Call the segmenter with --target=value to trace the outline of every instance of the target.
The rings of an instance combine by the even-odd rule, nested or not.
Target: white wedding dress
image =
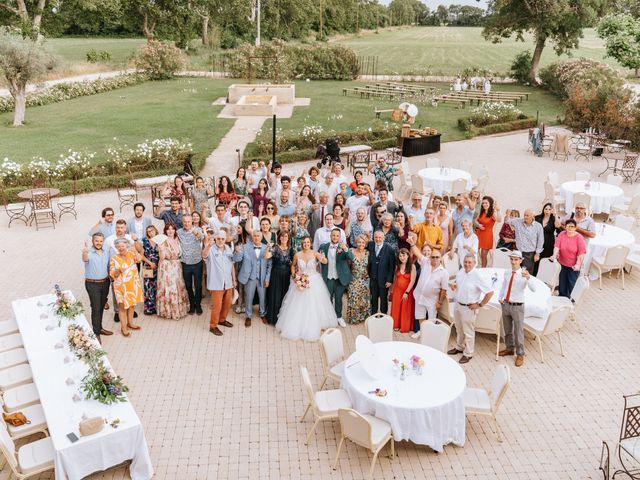
[[[326,286],[321,274],[317,272],[316,267],[317,263],[315,257],[306,263],[300,257],[297,262],[297,271],[309,275],[309,287],[300,291],[292,280],[283,301],[275,327],[281,333],[282,337],[292,340],[298,340],[317,341],[321,335],[321,330],[338,326],[337,317]]]

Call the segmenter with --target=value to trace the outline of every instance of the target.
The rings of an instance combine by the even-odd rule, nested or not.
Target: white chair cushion
[[[31,443],[26,444],[19,449],[17,453],[18,460],[22,473],[26,474],[40,470],[54,467],[54,449],[52,441],[50,437],[45,438]]]
[[[368,420],[371,425],[372,431],[372,444],[373,450],[377,450],[381,445],[388,437],[391,433],[391,427],[389,423],[383,420],[368,414],[362,415]]]
[[[25,209],[25,205],[21,204],[8,204],[7,206],[6,204],[6,209],[11,212],[15,212],[24,210]]]
[[[635,437],[633,438],[628,438],[620,442],[620,447],[623,449],[638,462],[640,462],[640,437]]]
[[[464,394],[465,410],[480,412],[484,412],[491,413],[491,403],[490,398],[486,390],[479,388],[466,388]]]
[[[540,334],[544,331],[546,320],[542,318],[536,317],[525,317],[524,322],[524,326],[534,332]]]
[[[6,412],[13,412],[32,404],[37,403],[40,399],[36,386],[32,383],[19,386],[6,391],[2,394],[3,399]]]
[[[28,361],[24,347],[15,349],[0,353],[0,370],[6,369],[20,364],[27,363]]]
[[[338,379],[342,379],[342,378],[344,374],[345,365],[345,361],[343,361],[339,363],[330,368],[329,372],[331,376]]]
[[[136,195],[136,191],[132,189],[124,189],[126,190],[119,190],[120,196],[134,196]]]
[[[561,307],[568,306],[573,308],[574,306],[573,302],[568,298],[566,297],[556,296],[552,296],[550,299],[550,305],[552,310],[554,310]]]
[[[0,371],[0,390],[6,390],[32,380],[32,374],[30,366],[27,364],[22,364]]]
[[[0,322],[0,336],[2,336],[18,332],[18,326],[15,320],[14,319],[10,319],[5,321]]]
[[[47,208],[43,209],[35,209],[31,211],[35,214],[53,213],[51,212],[53,212],[52,208]]]
[[[18,333],[13,334],[0,337],[0,352],[2,352],[20,347],[24,346],[23,345],[22,336]]]
[[[46,418],[41,404],[36,404],[21,409],[20,411],[29,419],[31,423],[19,426],[14,426],[7,424],[8,431],[11,437],[18,438],[23,437],[44,429],[47,428]]]
[[[346,391],[341,389],[335,389],[333,390],[325,390],[316,392],[315,397],[316,406],[322,416],[329,415],[333,415],[337,416],[338,409],[343,408],[351,408],[351,402]]]

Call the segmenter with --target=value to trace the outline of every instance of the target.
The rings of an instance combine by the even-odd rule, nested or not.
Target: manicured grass
[[[114,144],[134,145],[147,139],[172,137],[191,141],[196,152],[210,152],[217,146],[220,140],[232,126],[233,120],[216,118],[222,107],[210,105],[217,97],[226,96],[230,81],[193,78],[186,78],[160,82],[147,82],[140,85],[45,106],[28,108],[26,116],[27,124],[19,128],[10,127],[11,113],[0,114],[0,158],[8,157],[13,161],[28,162],[34,155],[53,160],[69,149],[97,152],[96,161],[100,161],[107,147]]]
[[[495,72],[507,73],[516,54],[527,49],[533,51],[533,42],[530,36],[525,36],[525,42],[517,42],[512,38],[497,44],[485,41],[481,34],[482,28],[476,27],[408,27],[403,29],[382,31],[378,34],[372,33],[338,41],[356,50],[357,55],[370,56],[378,56],[379,64],[378,73],[383,74],[455,75],[468,67],[488,68]],[[605,52],[603,42],[597,35],[594,29],[585,29],[583,38],[578,49],[572,52],[573,57],[584,57],[605,62],[617,67],[621,67],[613,59],[604,58]],[[546,65],[558,59],[550,43],[545,47],[540,65]]]
[[[53,38],[47,39],[46,44],[50,49],[67,63],[72,64],[86,62],[86,56],[87,52],[93,49],[97,52],[106,51],[111,54],[111,60],[108,62],[99,62],[120,67],[124,67],[128,58],[136,51],[138,47],[147,41],[143,38],[126,38],[66,37],[64,38]]]

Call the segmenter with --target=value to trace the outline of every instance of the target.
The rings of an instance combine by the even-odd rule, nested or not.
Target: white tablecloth
[[[597,270],[589,271],[592,259],[598,256],[604,256],[608,248],[618,246],[624,246],[631,247],[635,242],[635,237],[631,232],[615,226],[600,223],[596,223],[596,236],[588,240],[587,251],[583,264],[582,273],[589,273],[590,279],[594,280],[598,278]]]
[[[49,306],[55,299],[54,294],[12,301],[13,312],[20,331],[33,376],[33,382],[37,388],[55,450],[55,479],[81,479],[91,474],[131,460],[130,472],[132,479],[150,479],[154,474],[142,425],[130,401],[108,405],[102,404],[95,400],[73,401],[73,396],[80,391],[81,382],[88,370],[86,364],[76,358],[67,345],[67,320],[62,320],[60,327]],[[80,436],[78,427],[84,413],[88,418],[100,416],[110,421],[120,419],[120,426],[115,429],[107,424],[100,433],[85,437]],[[82,315],[75,321],[91,333],[86,318]],[[80,439],[72,444],[66,435],[73,431]],[[66,379],[72,379],[75,384],[67,385]],[[65,347],[56,349],[57,343],[62,343]],[[46,330],[47,325],[53,326],[53,330]],[[41,318],[41,314],[48,314],[48,318]],[[71,360],[65,364],[65,359]]]
[[[551,296],[551,292],[548,286],[543,282],[537,278],[532,276],[530,281],[534,283],[536,289],[534,293],[528,289],[525,290],[525,317],[537,317],[545,319],[547,318],[551,310],[550,300]],[[499,300],[499,296],[504,276],[505,269],[497,268],[479,268],[478,270],[485,279],[494,285],[494,293],[489,302],[492,305],[500,308]],[[455,303],[451,302],[452,314],[455,309]],[[492,278],[497,278],[494,284]],[[449,292],[450,299],[453,293]]]
[[[447,191],[451,191],[452,185],[454,181],[461,178],[466,180],[467,184],[466,190],[470,190],[472,186],[471,174],[468,172],[460,169],[450,168],[442,168],[444,169],[439,168],[426,168],[419,170],[418,174],[422,178],[424,186],[433,190],[436,195],[441,195]]]
[[[342,388],[348,392],[354,408],[359,412],[373,415],[390,422],[395,441],[410,440],[418,444],[428,445],[435,450],[442,451],[445,444],[453,443],[463,447],[465,439],[465,423],[464,392],[466,384],[466,375],[458,364],[446,355],[432,348],[419,344],[408,342],[382,342],[374,344],[383,367],[383,372],[380,379],[374,380],[364,371],[355,352],[347,361],[345,371],[342,382]],[[393,375],[392,359],[396,358],[401,362],[408,363],[411,355],[418,355],[426,362],[421,377],[409,369],[410,374],[404,381]],[[385,389],[388,393],[386,397],[378,397],[369,393],[377,388]]]
[[[570,181],[562,184],[560,188],[561,195],[564,197],[566,204],[565,210],[569,212],[573,211],[573,196],[577,193],[588,193],[591,197],[590,210],[594,213],[610,213],[611,207],[622,202],[624,197],[624,192],[620,187],[600,182],[591,182],[589,189],[585,187],[586,182],[582,181]]]

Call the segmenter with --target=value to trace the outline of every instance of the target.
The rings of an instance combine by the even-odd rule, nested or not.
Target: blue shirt
[[[233,288],[233,281],[232,277],[233,261],[232,262],[233,252],[229,246],[225,246],[223,253],[214,244],[210,249],[206,259],[207,271],[207,289],[211,291],[217,290],[218,291]]]
[[[115,234],[115,222],[110,222],[112,223],[101,223],[97,229],[93,229],[89,232],[89,236],[92,236],[93,233],[98,233],[96,232],[102,233],[105,239],[110,236]]]
[[[109,263],[110,257],[108,252],[101,250],[101,254],[97,252],[94,247],[90,247],[88,254],[88,260],[85,264],[85,278],[92,280],[101,280],[106,279],[109,275]]]
[[[290,216],[290,217],[294,215],[296,210],[296,206],[291,204],[282,205],[280,201],[279,200],[277,204],[278,214],[281,216]]]
[[[183,212],[179,210],[177,214],[170,209],[161,212],[156,218],[162,219],[166,225],[170,223],[174,225],[178,229],[183,228],[182,217]]]
[[[454,232],[453,233],[454,238],[463,231],[461,225],[464,220],[469,221],[470,225],[473,225],[473,221],[474,211],[465,205],[463,208],[461,213],[458,213],[458,209],[456,208],[452,211],[451,216],[454,223],[453,228]]]

